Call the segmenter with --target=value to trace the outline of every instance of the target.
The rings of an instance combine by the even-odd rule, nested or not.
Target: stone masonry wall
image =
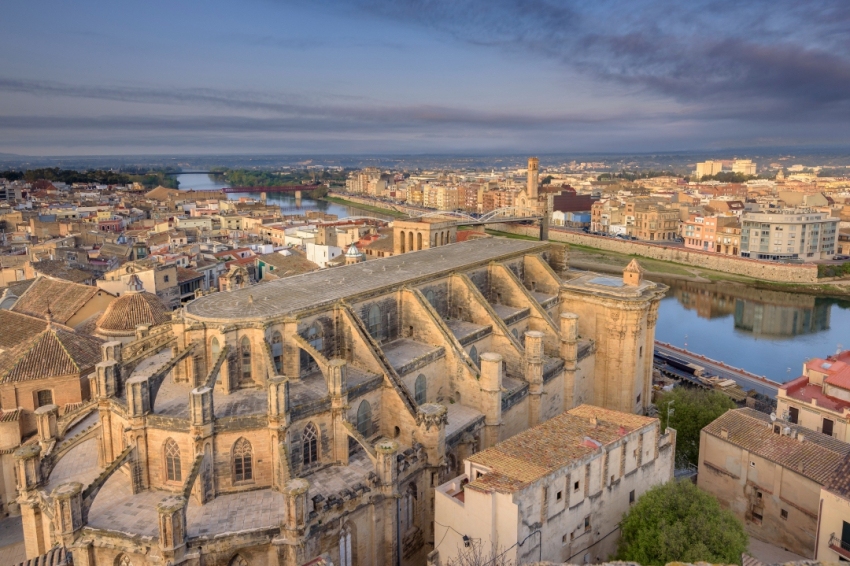
[[[629,241],[580,233],[550,230],[549,237],[551,241],[580,245],[625,254],[634,254],[654,259],[679,263],[768,281],[796,283],[817,283],[817,267],[813,264],[787,264],[749,259],[675,247],[653,244],[646,242]],[[493,224],[488,226],[495,230],[535,237],[539,235],[539,228],[535,226],[500,224]]]

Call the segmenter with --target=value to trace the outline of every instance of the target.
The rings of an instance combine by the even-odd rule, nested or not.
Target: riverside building
[[[795,260],[830,259],[837,253],[838,231],[839,218],[832,217],[827,214],[807,209],[786,209],[782,210],[744,213],[742,217],[740,256],[755,259],[779,261]]]

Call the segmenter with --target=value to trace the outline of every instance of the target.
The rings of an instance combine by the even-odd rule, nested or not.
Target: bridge
[[[770,399],[776,399],[781,384],[765,377],[756,375],[739,368],[735,368],[721,362],[657,340],[655,346],[655,351],[668,356],[672,356],[704,368],[707,374],[734,381],[745,391],[754,390],[758,393]],[[688,375],[684,372],[673,368],[665,367],[666,372],[674,374],[680,378],[697,383],[694,375]]]
[[[467,225],[483,225],[497,223],[505,223],[521,221],[536,221],[542,219],[542,215],[532,209],[517,207],[503,207],[479,216],[474,216],[463,212],[455,211],[430,211],[412,215],[410,219],[442,218],[448,221],[455,220],[458,224]]]
[[[302,191],[311,191],[323,186],[319,184],[313,184],[311,185],[295,185],[273,186],[244,186],[228,187],[221,189],[222,193],[295,193],[297,198]]]

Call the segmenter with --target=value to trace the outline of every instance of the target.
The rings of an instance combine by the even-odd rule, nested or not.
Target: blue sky
[[[850,3],[845,0],[802,1],[646,0],[576,2],[536,0],[298,1],[275,0],[134,2],[28,0],[4,3],[4,34],[0,49],[0,152],[37,155],[220,153],[281,153],[620,152],[772,146],[847,146],[850,121]]]

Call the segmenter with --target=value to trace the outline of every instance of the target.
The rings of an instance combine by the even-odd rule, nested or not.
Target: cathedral
[[[60,548],[72,554],[75,566],[190,565],[194,566],[425,565],[434,546],[434,488],[459,473],[465,458],[579,405],[588,404],[641,415],[649,410],[655,322],[665,287],[645,280],[636,261],[619,277],[566,270],[565,249],[547,243],[505,239],[480,239],[428,248],[372,261],[345,261],[347,265],[201,296],[166,319],[138,325],[134,334],[122,329],[107,332],[89,382],[90,398],[62,416],[51,403],[35,410],[36,435],[13,454],[28,558]]]

